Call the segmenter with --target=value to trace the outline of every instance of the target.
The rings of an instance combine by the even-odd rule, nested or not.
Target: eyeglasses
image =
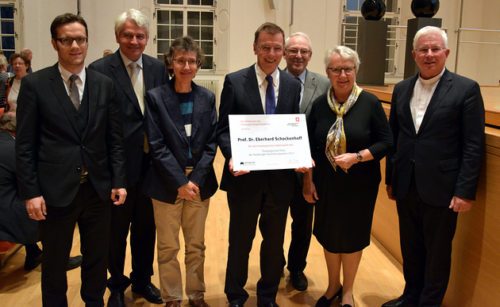
[[[64,37],[60,38],[56,38],[55,40],[62,44],[64,46],[69,47],[73,45],[73,42],[76,42],[78,46],[81,46],[87,43],[87,37],[74,37],[76,38],[68,37]]]
[[[311,52],[311,50],[307,49],[299,49],[293,48],[291,49],[286,49],[286,52],[289,54],[294,56],[299,54],[299,53],[303,55],[309,55]]]
[[[347,75],[350,75],[354,73],[355,69],[355,67],[328,67],[327,70],[329,70],[332,74],[337,75],[341,75],[342,71]]]
[[[137,41],[143,41],[147,39],[147,35],[142,33],[136,34],[128,32],[124,32],[120,34],[120,36],[128,40],[133,40],[134,38],[135,37]]]
[[[275,46],[263,45],[261,46],[259,46],[258,49],[265,53],[269,53],[274,50],[274,52],[279,53],[281,53],[283,51],[283,47],[279,46]]]
[[[428,54],[429,50],[430,51],[432,55],[433,54],[439,53],[441,51],[446,49],[447,48],[437,47],[439,46],[435,46],[433,47],[425,47],[417,48],[414,50],[418,53],[423,55]]]
[[[187,64],[191,67],[197,66],[200,64],[199,60],[191,59],[178,58],[176,59],[171,60],[176,64],[180,66],[184,66]]]

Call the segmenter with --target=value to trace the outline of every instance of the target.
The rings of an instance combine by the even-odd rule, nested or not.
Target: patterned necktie
[[[76,80],[80,77],[78,75],[74,74],[70,76],[69,81],[70,81],[69,90],[70,93],[69,96],[76,110],[79,110],[80,104],[80,100],[78,88],[76,84]]]
[[[129,73],[131,80],[132,85],[138,101],[142,114],[144,114],[144,100],[143,85],[142,78],[140,78],[140,72],[141,68],[137,63],[133,62],[132,62],[128,65],[129,69]]]
[[[266,114],[274,114],[276,106],[275,105],[275,93],[273,83],[273,79],[271,75],[267,75],[266,78],[267,83],[268,81],[266,92]]]

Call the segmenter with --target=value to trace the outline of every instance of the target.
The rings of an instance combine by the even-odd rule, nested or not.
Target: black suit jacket
[[[87,70],[85,89],[88,96],[89,106],[88,122],[82,134],[77,126],[74,107],[67,93],[57,65],[58,64],[38,71],[23,78],[18,99],[16,147],[17,157],[16,163],[19,186],[19,193],[22,199],[28,199],[39,196],[43,196],[48,206],[63,207],[69,205],[73,200],[80,187],[80,175],[83,162],[88,169],[89,179],[96,191],[103,200],[110,200],[111,188],[125,188],[125,177],[121,119],[118,105],[114,97],[113,83],[109,78],[95,71]]]
[[[17,184],[15,164],[15,140],[8,132],[0,131],[0,240],[14,242],[24,244],[31,244],[38,241],[38,222],[29,218],[23,200],[19,198]]]
[[[254,65],[249,67],[227,75],[225,79],[223,90],[221,96],[221,103],[219,113],[219,121],[217,129],[217,137],[219,146],[226,160],[223,173],[221,184],[222,189],[244,198],[248,195],[254,194],[256,189],[260,186],[268,184],[273,192],[275,202],[290,202],[293,195],[295,176],[294,170],[253,171],[248,174],[236,177],[229,172],[228,163],[232,156],[229,132],[229,124],[228,115],[233,114],[264,114]],[[278,98],[275,114],[292,114],[299,113],[300,89],[301,91],[300,82],[284,71],[280,71],[280,78]]]
[[[475,199],[476,189],[484,152],[484,107],[479,85],[474,81],[450,72],[446,70],[441,79],[428,106],[418,133],[416,133],[410,108],[410,102],[418,75],[396,84],[393,92],[391,105],[390,124],[394,138],[394,144],[395,152],[388,157],[386,172],[386,184],[392,185],[394,194],[397,199],[403,199],[407,194],[412,178],[412,168],[417,189],[420,196],[425,203],[436,206],[449,206],[452,197],[457,196],[468,199]]]
[[[165,202],[174,203],[177,197],[179,187],[191,181],[199,185],[202,200],[208,198],[214,194],[218,187],[217,181],[213,167],[213,162],[216,152],[216,131],[217,115],[215,103],[215,97],[213,93],[204,88],[192,83],[193,106],[191,136],[189,144],[180,108],[180,103],[174,88],[174,79],[167,84],[149,91],[146,96],[148,106],[146,113],[146,127],[152,160],[152,164],[147,173],[144,185],[145,194],[155,199]],[[189,145],[191,150],[194,167],[190,175],[186,178],[185,171],[188,161]]]
[[[119,49],[114,54],[100,59],[92,63],[89,68],[99,71],[113,80],[115,87],[115,95],[121,107],[124,139],[124,145],[126,161],[126,170],[128,185],[133,186],[138,182],[144,172],[143,167],[147,165],[142,163],[144,148],[144,117],[141,111],[127,70],[122,60]],[[143,67],[143,73],[145,92],[166,83],[168,79],[165,66],[162,62],[145,54],[142,55]]]

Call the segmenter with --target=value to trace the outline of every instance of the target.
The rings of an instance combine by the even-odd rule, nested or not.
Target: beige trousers
[[[157,238],[158,262],[160,277],[160,285],[162,298],[166,302],[174,300],[182,300],[182,279],[180,267],[177,257],[180,248],[179,243],[179,231],[181,226],[185,242],[186,289],[186,293],[189,299],[195,300],[203,298],[205,290],[204,275],[205,246],[204,242],[205,224],[208,212],[209,200],[201,201],[198,194],[198,199],[193,201],[184,200],[177,198],[174,205],[153,199],[154,216],[157,233]]]

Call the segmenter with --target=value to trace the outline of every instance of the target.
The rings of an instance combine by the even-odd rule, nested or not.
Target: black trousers
[[[302,189],[302,184],[297,184],[297,186],[293,200],[290,206],[290,214],[292,218],[291,229],[291,241],[288,253],[288,262],[287,269],[292,273],[303,272],[307,264],[306,260],[310,244],[312,233],[314,205],[310,204],[303,198]]]
[[[260,248],[260,265],[261,277],[257,284],[257,296],[258,304],[263,304],[274,302],[276,297],[283,267],[283,245],[288,207],[288,203],[277,203],[272,199],[270,191],[265,188],[260,192],[245,198],[228,191],[227,195],[230,213],[228,260],[226,269],[225,292],[229,301],[237,301],[242,304],[247,300],[248,294],[244,288],[248,275],[248,260],[256,230],[257,222],[263,238]]]
[[[419,306],[440,306],[446,291],[450,274],[452,242],[456,228],[457,214],[446,205],[441,207],[431,206],[423,202],[420,197],[413,180],[408,195],[403,199],[397,201],[400,231],[400,238],[403,260],[403,270],[406,283],[404,293],[410,302]]]
[[[120,206],[113,206],[111,214],[111,226],[110,239],[109,262],[108,269],[111,276],[108,281],[108,288],[112,291],[123,291],[132,283],[134,287],[140,288],[150,283],[151,277],[153,274],[153,268],[155,237],[156,233],[153,210],[151,199],[143,194],[141,190],[142,181],[135,186],[127,188],[127,198],[124,204]],[[130,279],[124,275],[124,265],[126,253],[127,239],[130,229],[130,241],[132,264],[132,271],[130,275]]]
[[[75,225],[78,224],[80,234],[81,250],[83,257],[81,268],[81,275],[82,283],[80,292],[83,300],[87,306],[104,306],[103,297],[106,286],[106,272],[109,241],[109,228],[111,203],[100,199],[89,181],[80,185],[80,189],[72,203],[66,207],[56,207],[48,206],[46,220],[40,222],[41,239],[43,247],[42,270],[42,299],[44,307],[57,307],[68,306],[66,294],[67,286],[66,268],[72,245]]]

